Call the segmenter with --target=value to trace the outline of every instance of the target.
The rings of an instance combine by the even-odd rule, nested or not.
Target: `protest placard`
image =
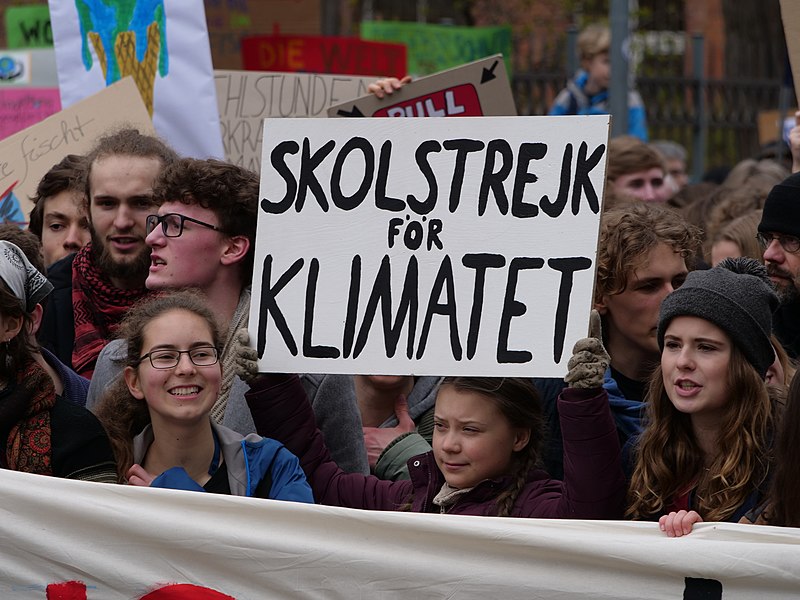
[[[262,34],[266,32],[278,32],[295,35],[319,35],[321,31],[321,4],[319,0],[213,0],[205,2],[206,18],[208,27],[213,65],[215,69],[242,69],[241,37]]]
[[[271,119],[265,120],[258,231],[249,329],[264,370],[286,372],[452,375],[564,376],[572,343],[586,335],[594,277],[596,247],[604,183],[609,115],[582,117],[488,117],[455,119]]]
[[[767,600],[795,598],[800,587],[800,533],[799,529],[719,523],[699,523],[688,537],[668,538],[655,523],[511,518],[359,510],[205,493],[82,482],[2,470],[3,518],[0,522],[0,595],[15,600],[243,600],[323,598],[327,600],[437,598],[460,600],[555,598],[610,600],[638,598],[673,600]]]
[[[794,82],[800,82],[800,4],[792,0],[780,0],[781,12],[787,47]],[[800,85],[795,85],[798,104],[800,104]]]
[[[11,136],[0,142],[0,190],[7,190],[15,196],[27,217],[32,207],[29,197],[33,195],[41,177],[67,154],[81,154],[89,151],[98,137],[113,128],[124,124],[136,127],[144,133],[154,133],[151,121],[132,79],[126,78],[92,96],[47,118],[40,122]]]
[[[202,0],[157,0],[135,3],[76,2],[72,0],[50,0],[50,5],[62,106],[66,107],[126,76],[132,76],[158,133],[182,156],[224,158],[214,86],[207,28]]]
[[[309,36],[269,35],[245,37],[241,41],[243,65],[245,69],[251,70],[340,74],[353,74],[403,77],[408,70],[405,44],[368,41],[352,38],[325,36]]]
[[[0,88],[0,140],[5,138],[34,124],[59,111],[61,107],[58,88]]]
[[[508,78],[503,65],[502,55],[498,54],[411,82],[382,99],[370,94],[329,107],[328,114],[332,117],[440,117],[493,116],[513,116],[517,114]]]
[[[353,98],[363,95],[374,78],[328,74],[214,70],[215,81],[226,160],[256,172],[260,171],[262,130],[263,119],[270,117],[326,117],[329,106],[348,98]]]
[[[23,6],[13,6],[6,9],[5,16],[5,26],[7,42],[10,48],[23,48],[52,47],[53,43],[52,31],[48,5],[45,3],[33,5]]]
[[[465,27],[408,22],[386,21],[363,21],[360,26],[360,36],[366,40],[405,43],[408,49],[408,71],[404,72],[417,76],[431,74],[482,58],[499,52],[506,57],[506,67],[510,74],[511,67],[510,58],[513,52],[512,39],[511,26],[474,27]]]

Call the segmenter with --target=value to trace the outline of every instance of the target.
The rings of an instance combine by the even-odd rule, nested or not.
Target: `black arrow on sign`
[[[483,68],[481,79],[481,84],[485,83],[492,80],[497,77],[493,73],[499,62],[497,59],[490,68]]]
[[[336,113],[340,116],[347,117],[364,117],[365,115],[361,112],[357,106],[353,106],[352,110],[349,112],[343,109],[339,109]]]

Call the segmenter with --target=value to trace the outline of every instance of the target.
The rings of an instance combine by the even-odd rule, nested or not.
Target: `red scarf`
[[[50,411],[56,400],[54,383],[46,371],[32,359],[24,369],[18,369],[16,386],[29,397],[27,408],[21,420],[11,427],[6,444],[6,457],[7,467],[12,470],[47,475],[52,475],[51,419]]]
[[[91,242],[85,246],[76,254],[73,264],[72,291],[75,331],[75,340],[72,357],[73,367],[76,372],[85,377],[91,378],[100,351],[112,337],[123,316],[132,305],[147,294],[148,290],[144,287],[130,290],[123,290],[115,287],[105,275],[95,265]]]

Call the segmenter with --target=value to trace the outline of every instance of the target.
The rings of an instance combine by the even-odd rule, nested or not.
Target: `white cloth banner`
[[[521,519],[373,512],[188,492],[77,482],[0,470],[3,515],[0,521],[0,594],[1,598],[92,600],[176,598],[258,600],[267,598],[386,599],[428,598],[529,600],[538,598],[649,599],[767,599],[796,597],[800,586],[800,529],[701,523],[689,537],[669,539],[652,523],[604,522]]]

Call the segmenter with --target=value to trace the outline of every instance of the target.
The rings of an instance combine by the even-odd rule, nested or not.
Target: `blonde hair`
[[[579,58],[582,61],[590,60],[596,55],[609,52],[611,41],[611,35],[610,30],[607,26],[599,24],[590,24],[581,31],[577,38],[577,46]]]
[[[757,260],[763,264],[763,252],[756,238],[757,228],[761,220],[762,210],[753,210],[732,220],[720,229],[710,244],[707,256],[707,262],[711,263],[711,247],[716,243],[722,241],[728,241],[736,244],[739,249],[742,256],[748,257]]]

